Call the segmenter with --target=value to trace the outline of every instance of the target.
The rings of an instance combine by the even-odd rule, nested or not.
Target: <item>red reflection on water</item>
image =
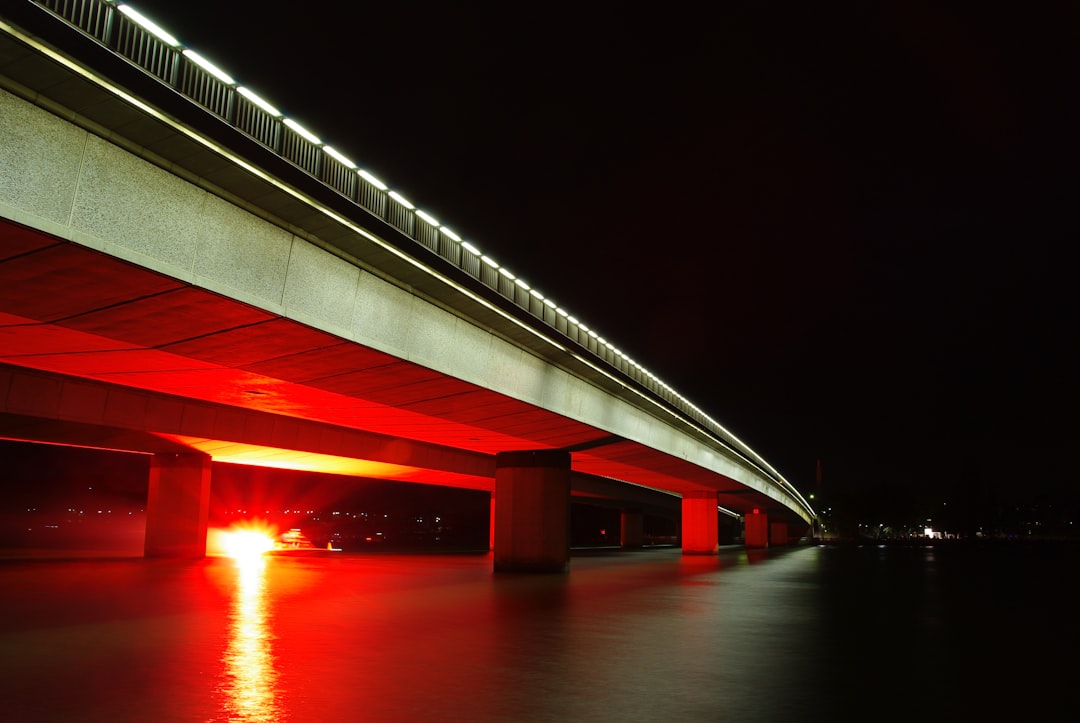
[[[227,647],[223,655],[223,680],[219,689],[224,699],[223,703],[230,715],[229,720],[252,722],[277,721],[283,719],[283,708],[279,699],[277,688],[279,675],[273,650],[274,638],[269,623],[266,576],[267,560],[260,554],[236,556],[237,584],[231,608]]]

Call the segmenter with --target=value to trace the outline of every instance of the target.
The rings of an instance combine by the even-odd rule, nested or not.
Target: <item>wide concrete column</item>
[[[768,515],[755,508],[750,514],[745,515],[744,520],[744,547],[761,548],[769,547],[769,530]]]
[[[640,512],[623,509],[621,510],[620,541],[621,547],[626,548],[639,548],[643,546],[644,540],[644,515]]]
[[[177,454],[157,454],[151,458],[144,551],[146,557],[203,558],[206,553],[211,474],[211,458],[207,455],[193,452]]]
[[[534,450],[496,453],[494,528],[494,571],[549,572],[566,572],[569,568],[570,475],[571,461],[569,452],[558,450]]]
[[[785,545],[789,544],[789,531],[787,523],[783,522],[772,522],[769,526],[769,545]]]
[[[717,494],[713,491],[696,491],[685,493],[682,497],[682,551],[683,555],[696,554],[715,554],[718,550],[718,517]]]

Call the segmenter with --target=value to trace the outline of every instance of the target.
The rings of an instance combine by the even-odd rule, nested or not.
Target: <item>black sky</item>
[[[580,318],[754,447],[803,490],[813,490],[816,460],[822,460],[824,490],[863,490],[888,500],[911,493],[953,494],[960,483],[1018,497],[1039,490],[1076,497],[1068,463],[1075,439],[1077,297],[1074,276],[1078,48],[1080,10],[1039,3],[993,7],[920,2],[748,3],[574,3],[295,3],[240,0],[142,0],[131,4]]]

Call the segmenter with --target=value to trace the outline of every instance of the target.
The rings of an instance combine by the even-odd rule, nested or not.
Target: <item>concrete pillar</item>
[[[644,540],[644,517],[642,513],[625,509],[621,510],[620,543],[622,548],[639,548],[643,546]]]
[[[786,522],[772,522],[769,526],[769,545],[787,545],[789,541],[788,526]]]
[[[147,508],[144,552],[146,557],[203,558],[206,553],[211,474],[211,457],[195,452],[180,454],[155,454],[151,461]]]
[[[570,453],[560,450],[534,450],[496,453],[495,498],[497,502],[494,519],[494,571],[565,572],[569,569],[570,476]]]
[[[768,516],[758,509],[754,509],[751,513],[744,516],[744,543],[745,547],[754,548],[761,548],[768,547],[769,543],[768,534]]]
[[[716,554],[718,550],[718,509],[716,492],[705,490],[685,493],[682,497],[682,555],[697,554]]]

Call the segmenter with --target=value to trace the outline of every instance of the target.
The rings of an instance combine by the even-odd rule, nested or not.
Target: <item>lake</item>
[[[331,553],[304,557],[265,557],[244,565],[224,556],[188,561],[79,557],[0,559],[0,718],[6,721],[560,721],[1077,720],[1077,624],[1072,583],[1080,556],[1069,544],[984,544],[924,546],[807,546],[754,551],[724,546],[716,556],[684,557],[676,547],[630,551],[575,551],[568,575],[494,574],[490,554]]]

